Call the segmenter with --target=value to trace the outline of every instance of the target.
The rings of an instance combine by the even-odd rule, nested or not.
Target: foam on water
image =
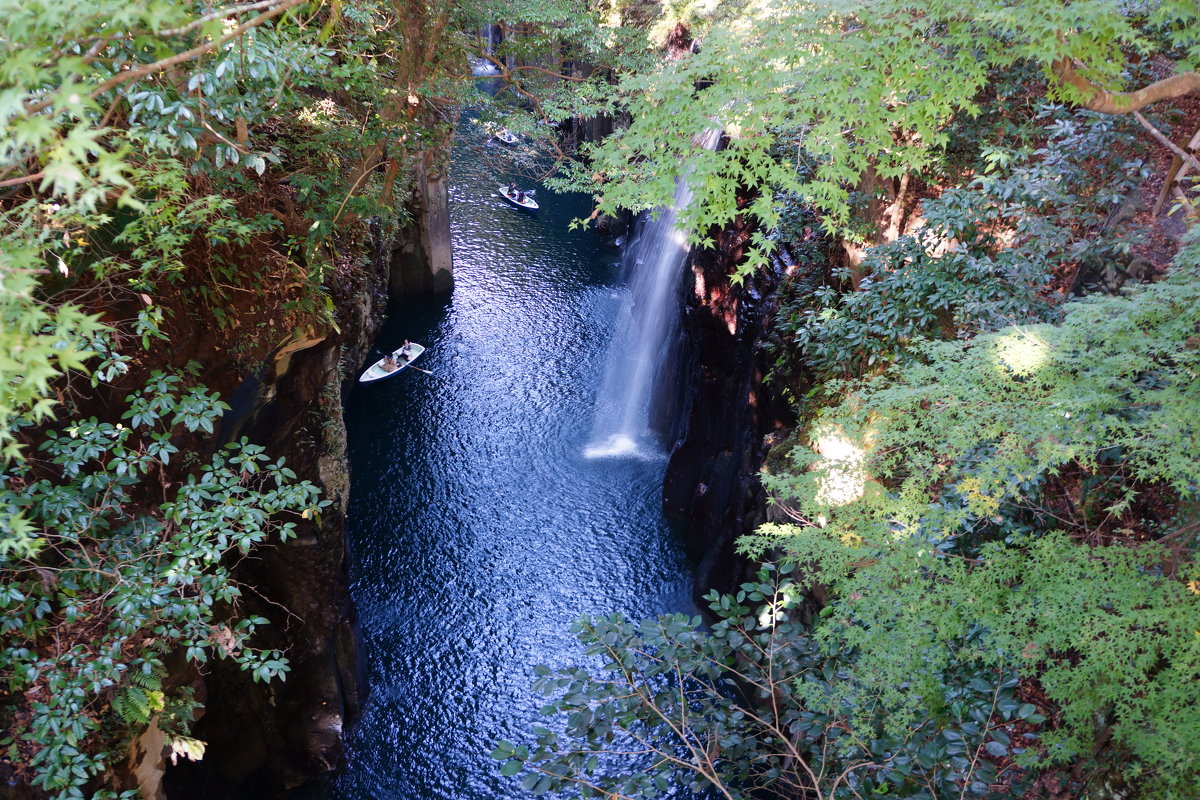
[[[617,434],[604,441],[589,443],[584,449],[583,454],[586,459],[594,459],[626,457],[653,458],[662,454],[655,448],[647,448],[628,436]]]

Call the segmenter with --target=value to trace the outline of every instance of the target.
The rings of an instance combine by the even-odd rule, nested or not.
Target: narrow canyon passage
[[[607,351],[622,298],[617,252],[588,230],[567,231],[569,220],[589,213],[588,198],[539,192],[540,211],[532,213],[512,207],[497,195],[497,185],[510,179],[493,173],[461,147],[456,154],[451,197],[457,284],[450,298],[392,307],[377,343],[390,350],[407,338],[429,347],[418,364],[433,375],[411,371],[355,390],[347,406],[354,480],[349,535],[352,589],[358,610],[365,678],[370,690],[362,719],[350,735],[349,769],[327,791],[333,798],[470,798],[480,800],[523,796],[517,782],[500,777],[489,752],[497,738],[524,739],[544,701],[532,691],[535,664],[562,666],[583,661],[569,625],[581,615],[620,612],[635,617],[693,609],[681,541],[661,514],[660,490],[666,454],[604,459],[586,456]]]

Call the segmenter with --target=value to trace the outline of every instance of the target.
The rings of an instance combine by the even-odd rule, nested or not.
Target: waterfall
[[[481,36],[486,43],[486,51],[488,55],[494,55],[500,40],[501,31],[499,25],[495,23],[488,23],[481,31]]]
[[[663,445],[651,419],[651,407],[672,359],[679,319],[679,284],[688,250],[685,233],[676,226],[678,213],[689,204],[692,194],[686,174],[679,179],[671,207],[657,209],[652,216],[639,220],[639,232],[625,251],[622,261],[623,273],[628,276],[628,290],[623,299],[608,354],[604,379],[598,397],[591,439],[584,452],[587,458],[660,454]],[[714,129],[697,138],[696,143],[706,149],[714,149],[721,133]]]
[[[501,38],[501,30],[499,25],[495,23],[490,23],[479,29],[478,35],[483,47],[483,51],[489,56],[494,55]],[[483,75],[496,74],[499,70],[484,57],[469,56],[473,75]]]

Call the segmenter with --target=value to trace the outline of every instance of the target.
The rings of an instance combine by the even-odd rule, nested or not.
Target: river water
[[[352,496],[348,530],[352,595],[358,611],[365,678],[370,687],[362,718],[350,733],[348,770],[325,790],[337,799],[482,800],[524,797],[516,780],[501,777],[489,753],[497,739],[524,740],[545,700],[531,690],[534,665],[566,666],[583,660],[568,627],[579,615],[621,612],[634,617],[693,610],[680,537],[661,515],[660,490],[665,457],[586,458],[606,353],[620,302],[619,253],[588,230],[568,231],[569,220],[589,214],[589,198],[539,192],[537,213],[516,209],[496,195],[496,186],[516,176],[497,176],[461,146],[452,171],[451,209],[456,285],[450,297],[392,307],[377,343],[390,350],[409,338],[430,348],[417,363],[434,375],[407,370],[394,378],[355,388],[346,405],[352,467]]]

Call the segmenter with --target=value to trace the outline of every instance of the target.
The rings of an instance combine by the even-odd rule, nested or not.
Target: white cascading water
[[[494,23],[489,23],[479,30],[479,37],[487,55],[494,55],[500,40],[500,26]],[[499,73],[497,67],[486,58],[473,56],[467,56],[472,68],[472,74],[479,76]]]
[[[658,455],[663,447],[651,425],[650,411],[655,392],[672,352],[679,315],[679,288],[683,265],[688,253],[686,236],[676,225],[678,214],[691,200],[692,193],[686,175],[679,179],[672,206],[658,209],[654,217],[638,221],[641,229],[623,255],[623,272],[629,276],[628,290],[622,301],[607,359],[605,375],[598,398],[591,439],[583,454],[589,458]],[[697,138],[696,144],[706,149],[714,149],[720,136],[720,130],[711,130]]]

